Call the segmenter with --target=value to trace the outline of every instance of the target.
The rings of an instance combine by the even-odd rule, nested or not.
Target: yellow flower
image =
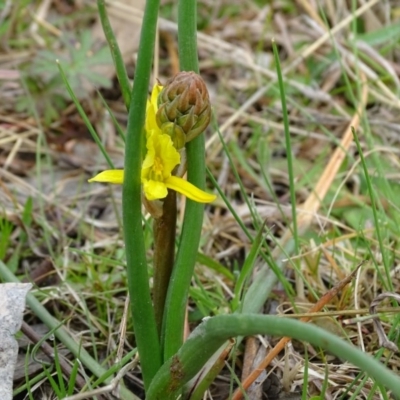
[[[180,155],[173,145],[171,138],[166,134],[162,134],[158,131],[154,130],[147,140],[147,153],[142,166],[141,177],[144,195],[149,201],[166,198],[169,189],[174,190],[184,195],[190,199],[202,203],[208,203],[215,200],[216,196],[205,192],[183,179],[172,175],[172,171],[180,162]],[[105,182],[109,183],[122,184],[124,179],[124,170],[108,170],[102,172],[88,181],[90,182]]]
[[[184,195],[190,199],[202,203],[208,203],[215,200],[216,196],[205,192],[183,179],[172,175],[172,171],[181,161],[180,154],[174,146],[172,139],[168,134],[163,134],[156,121],[156,114],[158,109],[157,98],[163,87],[159,85],[154,85],[150,98],[147,102],[145,127],[147,142],[146,144],[147,152],[142,165],[141,179],[145,196],[149,201],[166,198],[169,189],[174,190]],[[124,180],[124,170],[106,170],[91,178],[88,182],[98,182],[122,184]]]

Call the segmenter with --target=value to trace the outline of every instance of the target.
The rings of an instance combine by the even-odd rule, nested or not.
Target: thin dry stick
[[[125,299],[123,315],[121,321],[118,334],[119,338],[119,341],[115,363],[119,363],[122,360],[123,356],[124,345],[126,337],[126,333],[127,323],[129,315],[130,309],[130,297],[128,292],[126,299]]]
[[[356,309],[359,309],[359,293],[360,285],[359,287],[360,281],[360,276],[361,270],[358,270],[355,282],[354,289],[354,305]],[[357,328],[359,339],[360,347],[363,352],[365,352],[365,347],[363,338],[362,327],[361,321],[357,321]],[[359,315],[356,316],[359,317]]]
[[[319,15],[315,10],[308,0],[298,0],[296,1],[311,17],[311,18],[315,20],[321,27],[325,28],[325,24],[324,22]]]
[[[349,325],[357,323],[360,320],[365,321],[379,316],[379,314],[396,314],[400,313],[400,307],[381,307],[376,309],[374,314],[371,314],[370,309],[366,308],[357,309],[351,310],[327,311],[310,313],[310,312],[305,313],[293,314],[277,314],[281,317],[288,318],[300,319],[304,317],[307,317],[311,319],[325,318],[328,317],[334,317],[355,316],[355,318],[347,319],[343,319],[342,322],[343,325]]]
[[[376,331],[378,335],[379,345],[390,350],[394,352],[398,352],[398,348],[396,344],[390,341],[387,337],[385,333],[379,318],[377,315],[373,319],[373,323],[375,327]],[[400,295],[396,293],[386,292],[377,296],[372,302],[370,306],[370,313],[375,315],[377,306],[381,301],[387,298],[392,298],[400,302]]]
[[[242,381],[246,379],[251,373],[251,369],[258,350],[258,343],[255,336],[251,336],[247,338],[245,348],[243,364],[242,371]]]
[[[93,391],[83,393],[79,393],[75,395],[66,397],[64,400],[81,400],[91,398],[107,393],[111,392],[115,390],[121,379],[131,370],[137,366],[139,359],[137,354],[134,359],[119,370],[118,374],[116,376],[109,385],[97,389],[91,390]]]
[[[46,355],[50,358],[51,362],[54,362],[54,349],[46,341],[42,341],[42,337],[35,332],[26,322],[22,322],[21,329],[25,336],[29,339],[36,344],[41,342],[40,347]],[[61,354],[58,354],[58,361],[61,369],[64,375],[69,379],[72,373],[72,368],[70,365]],[[75,378],[75,385],[79,390],[85,387],[86,383],[82,376],[78,373]]]
[[[233,395],[232,400],[238,400],[242,399],[243,394],[242,390],[247,390],[250,386],[280,352],[291,339],[290,337],[283,337],[277,344],[268,354],[266,357],[246,379],[242,382],[242,388],[238,388]],[[312,306],[309,312],[317,312],[323,308],[327,304],[352,280],[363,263],[362,261],[356,268],[353,272],[322,296],[314,306]],[[310,319],[310,317],[304,317],[300,320],[307,323]]]

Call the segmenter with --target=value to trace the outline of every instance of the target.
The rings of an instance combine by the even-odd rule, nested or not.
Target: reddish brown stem
[[[154,240],[154,258],[153,299],[157,326],[159,334],[161,333],[164,311],[165,301],[167,293],[174,262],[175,241],[177,209],[176,206],[176,192],[170,190],[164,201],[163,208],[163,216],[154,220],[153,230]]]

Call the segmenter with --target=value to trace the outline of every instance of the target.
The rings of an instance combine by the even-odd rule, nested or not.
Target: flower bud
[[[158,110],[156,116],[158,126],[166,133],[172,132],[176,135],[180,136],[180,128],[185,136],[185,142],[190,141],[203,132],[209,124],[211,116],[211,108],[208,91],[204,82],[200,76],[193,72],[180,72],[167,83],[162,90],[158,98]]]

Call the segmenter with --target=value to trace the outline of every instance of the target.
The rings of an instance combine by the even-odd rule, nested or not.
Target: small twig
[[[385,333],[380,320],[378,316],[374,316],[373,319],[373,323],[375,327],[376,331],[378,335],[379,345],[390,350],[394,352],[398,352],[399,350],[397,346],[392,342],[388,339]],[[378,304],[383,300],[387,298],[392,298],[400,302],[400,295],[395,293],[385,292],[376,297],[371,303],[370,308],[370,314],[376,314],[376,309]]]
[[[124,344],[126,336],[127,321],[128,319],[130,308],[129,309],[130,303],[130,298],[129,293],[128,293],[125,301],[123,314],[120,325],[119,330],[119,341],[115,363],[119,362],[122,360],[123,356]]]
[[[370,315],[370,310],[366,308],[350,310],[329,311],[317,312],[312,312],[293,314],[278,314],[277,316],[288,318],[300,319],[304,317],[307,317],[311,319],[314,319],[330,317],[336,317],[365,315],[362,317],[357,318],[342,320],[342,324],[347,324],[349,325],[355,323],[359,320],[365,321],[371,319],[376,316],[383,313],[400,313],[400,307],[381,307],[377,309],[377,314]]]
[[[130,309],[129,307],[130,305],[130,297],[128,292],[125,302],[124,306],[124,310],[119,329],[119,342],[117,351],[117,355],[115,361],[116,364],[120,362],[122,360],[123,356],[124,345],[126,337],[126,334],[127,322]],[[113,390],[113,395],[119,398],[120,396],[119,390],[120,388],[118,384],[118,382]],[[134,358],[134,360],[132,362],[136,360]]]
[[[360,275],[361,271],[362,270],[358,269],[356,278],[355,282],[354,299],[354,304],[356,309],[359,309],[359,298],[358,296],[359,292]],[[365,352],[365,347],[363,339],[361,322],[359,320],[357,323],[357,329],[359,337],[359,341],[361,349]]]
[[[47,342],[43,341],[41,337],[25,322],[23,322],[21,327],[21,331],[23,332],[26,337],[36,344],[40,343],[40,347],[45,354],[49,357],[52,362],[54,362],[54,350]],[[72,371],[71,367],[60,353],[58,356],[58,361],[61,369],[66,377],[70,377]],[[75,384],[77,388],[82,389],[86,386],[85,380],[84,380],[81,375],[77,374],[75,380]]]

